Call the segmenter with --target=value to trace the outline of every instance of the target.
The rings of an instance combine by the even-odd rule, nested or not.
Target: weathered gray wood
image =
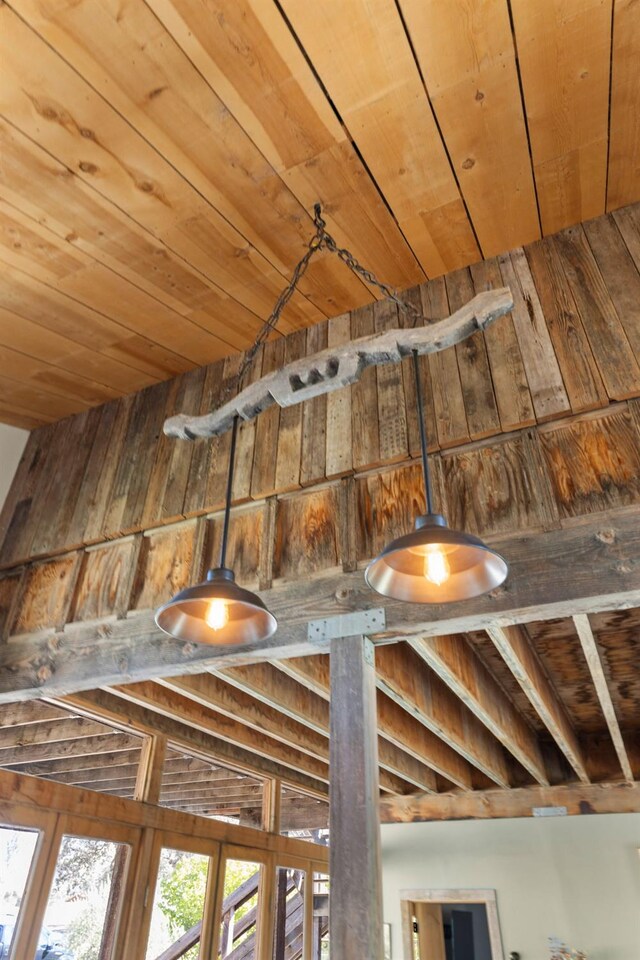
[[[332,955],[341,960],[382,960],[382,902],[380,840],[377,777],[378,766],[375,670],[373,645],[365,636],[334,639],[331,644],[330,810],[330,930]]]
[[[478,791],[433,795],[427,794],[402,797],[385,797],[380,801],[381,823],[397,823],[453,820],[515,818],[534,816],[534,809],[542,807],[566,807],[567,815],[588,815],[610,813],[640,813],[640,783],[593,784],[570,784],[546,787],[538,786],[506,790]]]
[[[131,614],[124,620],[104,619],[91,623],[68,623],[61,634],[49,629],[25,634],[0,646],[0,703],[56,695],[137,680],[201,672],[205,670],[305,655],[329,649],[308,641],[307,628],[309,620],[384,606],[387,626],[380,640],[464,633],[471,630],[640,606],[640,508],[636,506],[614,512],[591,516],[567,528],[509,538],[486,538],[508,559],[511,573],[505,585],[493,593],[457,604],[423,606],[383,600],[365,585],[361,572],[334,572],[301,582],[280,583],[261,595],[280,622],[278,632],[268,641],[239,649],[197,646],[169,638],[155,627],[152,610]]]
[[[286,407],[326,394],[356,382],[368,366],[399,362],[415,350],[421,355],[439,352],[466,339],[512,309],[513,301],[508,287],[481,293],[449,317],[431,325],[404,329],[395,328],[376,335],[359,338],[339,348],[328,348],[310,357],[304,357],[268,374],[244,389],[234,398],[217,410],[201,416],[178,415],[165,420],[164,430],[166,435],[184,439],[218,436],[230,429],[236,416],[249,421],[274,404]]]

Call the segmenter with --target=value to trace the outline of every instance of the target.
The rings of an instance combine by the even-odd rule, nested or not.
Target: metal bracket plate
[[[534,817],[550,817],[567,816],[568,814],[567,806],[548,806],[544,807],[532,807],[532,813]]]
[[[309,622],[307,638],[310,644],[323,644],[331,640],[345,637],[361,635],[367,636],[384,630],[386,626],[385,608],[376,608],[364,611],[338,615]]]

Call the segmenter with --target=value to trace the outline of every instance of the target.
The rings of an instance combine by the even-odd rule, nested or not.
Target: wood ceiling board
[[[238,296],[245,307],[252,310],[258,301],[263,311],[268,311],[282,286],[282,277],[255,251],[246,251],[246,241],[177,170],[59,55],[5,5],[0,12],[3,47],[3,84],[0,93],[0,109],[10,117],[12,123],[42,146],[77,175],[196,268],[213,286]],[[297,323],[320,315],[300,294],[288,312]],[[209,243],[203,248],[203,231],[206,240],[212,234],[216,239],[215,258]],[[26,84],[21,72],[26,58],[32,64]]]
[[[154,11],[307,211],[319,200],[324,206],[329,230],[375,272],[400,288],[424,280],[424,275],[330,105],[311,68],[275,4],[243,0],[230,4],[217,0],[149,0]],[[365,294],[349,306],[359,306],[371,298]],[[213,19],[217,28],[207,29]]]
[[[579,734],[606,731],[606,725],[598,699],[573,621],[569,618],[536,623],[527,625],[527,632],[558,697],[565,707],[575,729]]]
[[[612,55],[609,164],[607,190],[607,210],[612,210],[637,200],[640,195],[640,128],[638,121],[640,110],[640,72],[637,67],[640,57],[640,10],[634,0],[614,0]]]
[[[537,193],[543,232],[547,234],[603,213],[605,208],[609,115],[609,82],[611,63],[611,30],[612,0],[511,0],[511,7]]]
[[[6,121],[0,119],[0,139],[3,161],[0,171],[0,195],[21,213],[53,233],[65,243],[77,248],[184,316],[188,316],[191,310],[212,304],[211,298],[217,294],[219,304],[224,307],[224,315],[258,328],[259,318],[212,284],[192,265],[169,249],[147,231],[39,145]]]
[[[590,620],[598,645],[606,678],[616,714],[623,729],[637,729],[640,715],[640,675],[638,669],[640,658],[640,609],[593,615]]]
[[[443,136],[484,256],[489,257],[540,237],[540,226],[508,8],[504,0],[467,0],[445,4],[432,0],[401,0],[400,5],[436,117]]]
[[[480,254],[396,5],[390,0],[359,1],[350,3],[347,10],[339,4],[309,4],[301,0],[286,0],[283,9],[385,198],[416,257],[428,276],[438,275],[476,259]]]

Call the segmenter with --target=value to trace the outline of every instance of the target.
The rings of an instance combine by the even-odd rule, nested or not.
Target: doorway
[[[403,939],[407,960],[503,960],[495,890],[412,890],[402,892]]]

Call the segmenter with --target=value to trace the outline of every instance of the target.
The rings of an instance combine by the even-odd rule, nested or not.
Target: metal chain
[[[386,297],[391,300],[410,318],[414,325],[426,322],[422,314],[410,303],[403,300],[394,289],[378,279],[372,272],[363,267],[355,257],[347,249],[339,247],[334,239],[326,229],[326,221],[321,217],[321,205],[317,203],[314,207],[314,223],[316,230],[308,245],[306,252],[295,267],[288,285],[280,294],[270,315],[263,325],[250,349],[246,353],[238,374],[238,388],[242,388],[242,383],[258,351],[275,328],[282,313],[297,287],[315,253],[324,248],[335,255],[354,273],[371,286],[378,288]]]

